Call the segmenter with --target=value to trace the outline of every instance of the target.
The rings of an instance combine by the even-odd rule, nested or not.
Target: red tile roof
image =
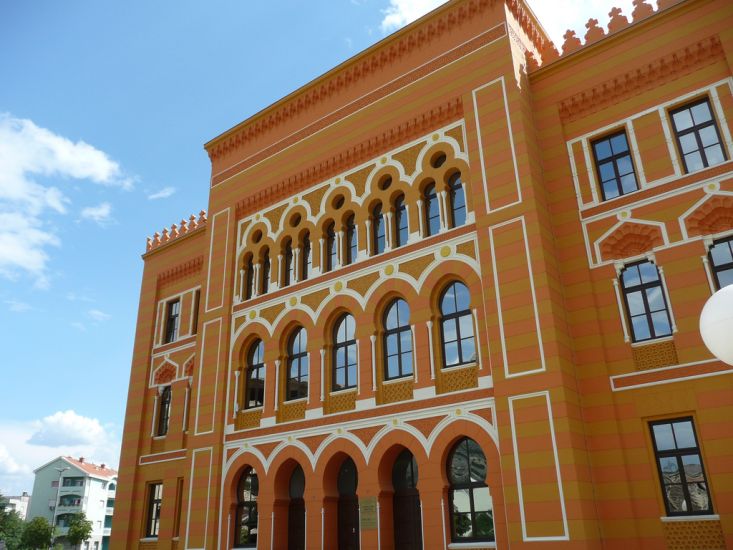
[[[110,478],[118,476],[118,472],[115,470],[107,467],[104,464],[100,465],[85,461],[83,458],[79,459],[68,456],[64,456],[63,458],[78,468],[93,476]]]

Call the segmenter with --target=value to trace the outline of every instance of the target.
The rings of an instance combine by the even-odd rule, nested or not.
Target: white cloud
[[[68,292],[66,295],[66,299],[69,301],[73,302],[77,301],[90,302],[95,301],[91,298],[83,294],[79,294],[75,292]]]
[[[48,286],[47,267],[49,260],[48,247],[61,245],[57,235],[43,215],[48,211],[64,215],[70,202],[58,185],[68,179],[87,180],[100,185],[131,189],[134,179],[125,175],[120,166],[105,153],[82,141],[74,142],[47,129],[39,127],[30,120],[15,118],[8,114],[0,113],[0,276],[13,280],[24,274],[34,278],[38,286]]]
[[[111,204],[107,202],[102,202],[98,206],[86,207],[81,210],[81,217],[86,220],[92,221],[100,225],[104,225],[111,222],[112,220],[111,214],[112,208]]]
[[[34,477],[31,471],[59,456],[84,456],[90,463],[105,463],[116,469],[119,459],[120,441],[114,425],[103,425],[98,419],[86,417],[73,411],[60,411],[43,419],[26,422],[0,421],[0,492],[4,494],[19,494],[23,491],[32,491]]]
[[[12,312],[19,313],[23,313],[28,311],[33,308],[27,303],[14,300],[5,300],[5,304],[8,306],[8,310]]]
[[[96,309],[92,309],[87,312],[89,317],[98,322],[106,321],[110,319],[111,315]]]
[[[148,200],[154,200],[167,198],[171,196],[176,192],[176,188],[171,186],[167,186],[162,189],[158,191],[148,195]]]
[[[387,33],[399,29],[429,12],[445,2],[447,0],[390,0],[390,4],[387,8],[382,10],[384,16],[380,25],[382,32]]]
[[[86,327],[83,323],[79,322],[72,322],[71,325],[74,328],[80,331],[80,332],[84,332],[86,331]]]

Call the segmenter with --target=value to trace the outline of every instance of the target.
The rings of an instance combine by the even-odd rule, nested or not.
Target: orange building
[[[205,144],[213,166],[208,211],[156,236],[147,245],[123,443],[112,548],[401,549],[522,548],[733,549],[733,368],[712,358],[697,332],[700,310],[715,288],[733,282],[733,3],[727,0],[660,0],[657,10],[638,0],[631,15],[612,10],[608,33],[589,20],[583,43],[570,30],[559,53],[523,0],[453,0]]]

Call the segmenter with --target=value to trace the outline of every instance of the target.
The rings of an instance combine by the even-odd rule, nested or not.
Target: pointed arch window
[[[269,290],[271,267],[270,258],[269,254],[269,250],[265,250],[263,257],[262,265],[261,284],[262,294],[266,294]]]
[[[396,199],[394,206],[395,210],[395,247],[403,246],[407,243],[409,236],[407,209],[404,200],[404,196],[401,196]]]
[[[431,183],[424,189],[424,202],[426,226],[425,225],[426,236],[430,236],[438,234],[440,230],[440,209],[435,184]]]
[[[349,314],[343,314],[335,324],[334,333],[333,362],[332,379],[332,390],[337,391],[355,387],[357,379],[357,349],[355,335],[355,321],[353,316]]]
[[[473,440],[469,438],[463,438],[456,443],[449,456],[447,472],[450,485],[449,489],[451,530],[451,542],[494,542],[493,510],[491,496],[486,482],[487,468],[487,462],[486,457],[480,446]]]
[[[293,251],[292,242],[288,241],[285,247],[284,254],[284,265],[283,282],[283,286],[288,286],[295,281],[294,265],[293,258]]]
[[[350,264],[356,261],[358,252],[357,247],[357,238],[355,220],[352,214],[347,220],[345,225],[346,245],[345,251],[346,255],[345,264]]]
[[[310,276],[312,268],[312,258],[311,247],[310,234],[307,230],[303,236],[301,248],[301,280],[307,280]]]
[[[326,271],[332,271],[337,264],[338,258],[338,251],[334,224],[333,222],[328,225],[326,232]]]
[[[373,254],[380,254],[384,252],[386,244],[386,237],[384,219],[381,204],[377,204],[372,211],[372,220],[373,224],[372,228]]]
[[[237,495],[237,509],[235,531],[235,547],[240,548],[256,548],[257,544],[258,524],[258,507],[257,503],[259,490],[259,486],[258,477],[254,469],[248,468],[243,473],[238,484]]]
[[[452,283],[444,290],[440,300],[441,326],[441,337],[443,348],[443,367],[449,367],[471,363],[476,361],[476,352],[473,317],[470,308],[470,295],[466,286],[458,281]]]
[[[466,206],[465,191],[462,182],[460,172],[456,172],[449,180],[449,197],[451,217],[450,217],[451,227],[455,228],[464,225],[466,222],[467,210]]]
[[[256,340],[250,347],[247,357],[247,365],[245,386],[244,407],[246,409],[261,407],[264,401],[264,388],[265,376],[264,353],[264,343],[260,340]]]
[[[286,393],[286,400],[291,400],[304,398],[308,397],[309,360],[307,352],[307,333],[305,329],[301,327],[295,331],[289,340],[288,347],[288,363]]]
[[[412,332],[409,322],[410,310],[406,301],[402,299],[395,299],[389,306],[385,312],[384,319],[384,347],[385,369],[384,378],[389,380],[413,375],[412,342]]]
[[[169,426],[170,412],[172,393],[170,385],[164,387],[159,399],[158,416],[158,421],[156,435],[159,436],[164,436],[167,434]]]

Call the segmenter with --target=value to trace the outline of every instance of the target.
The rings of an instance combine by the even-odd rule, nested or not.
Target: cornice
[[[659,86],[663,83],[676,79],[700,67],[711,63],[725,55],[718,35],[713,35],[668,54],[611,79],[566,98],[560,102],[560,116],[563,122],[573,121],[586,115],[603,109],[609,105]]]
[[[207,222],[207,218],[206,211],[200,210],[198,218],[192,214],[188,221],[182,219],[179,224],[172,224],[170,229],[164,228],[161,233],[155,232],[153,237],[147,237],[146,250],[142,257],[167,245],[173,241],[178,240],[193,233],[203,229]]]
[[[270,186],[263,187],[237,202],[236,209],[236,218],[240,219],[265,206],[301,191],[311,185],[327,179],[351,167],[355,166],[416,138],[434,129],[463,116],[463,106],[461,97],[456,97],[384,131],[360,143],[334,154],[321,162]]]
[[[162,284],[172,282],[172,281],[187,277],[201,271],[203,264],[203,254],[191,260],[186,261],[159,273],[157,278],[158,284]]]

